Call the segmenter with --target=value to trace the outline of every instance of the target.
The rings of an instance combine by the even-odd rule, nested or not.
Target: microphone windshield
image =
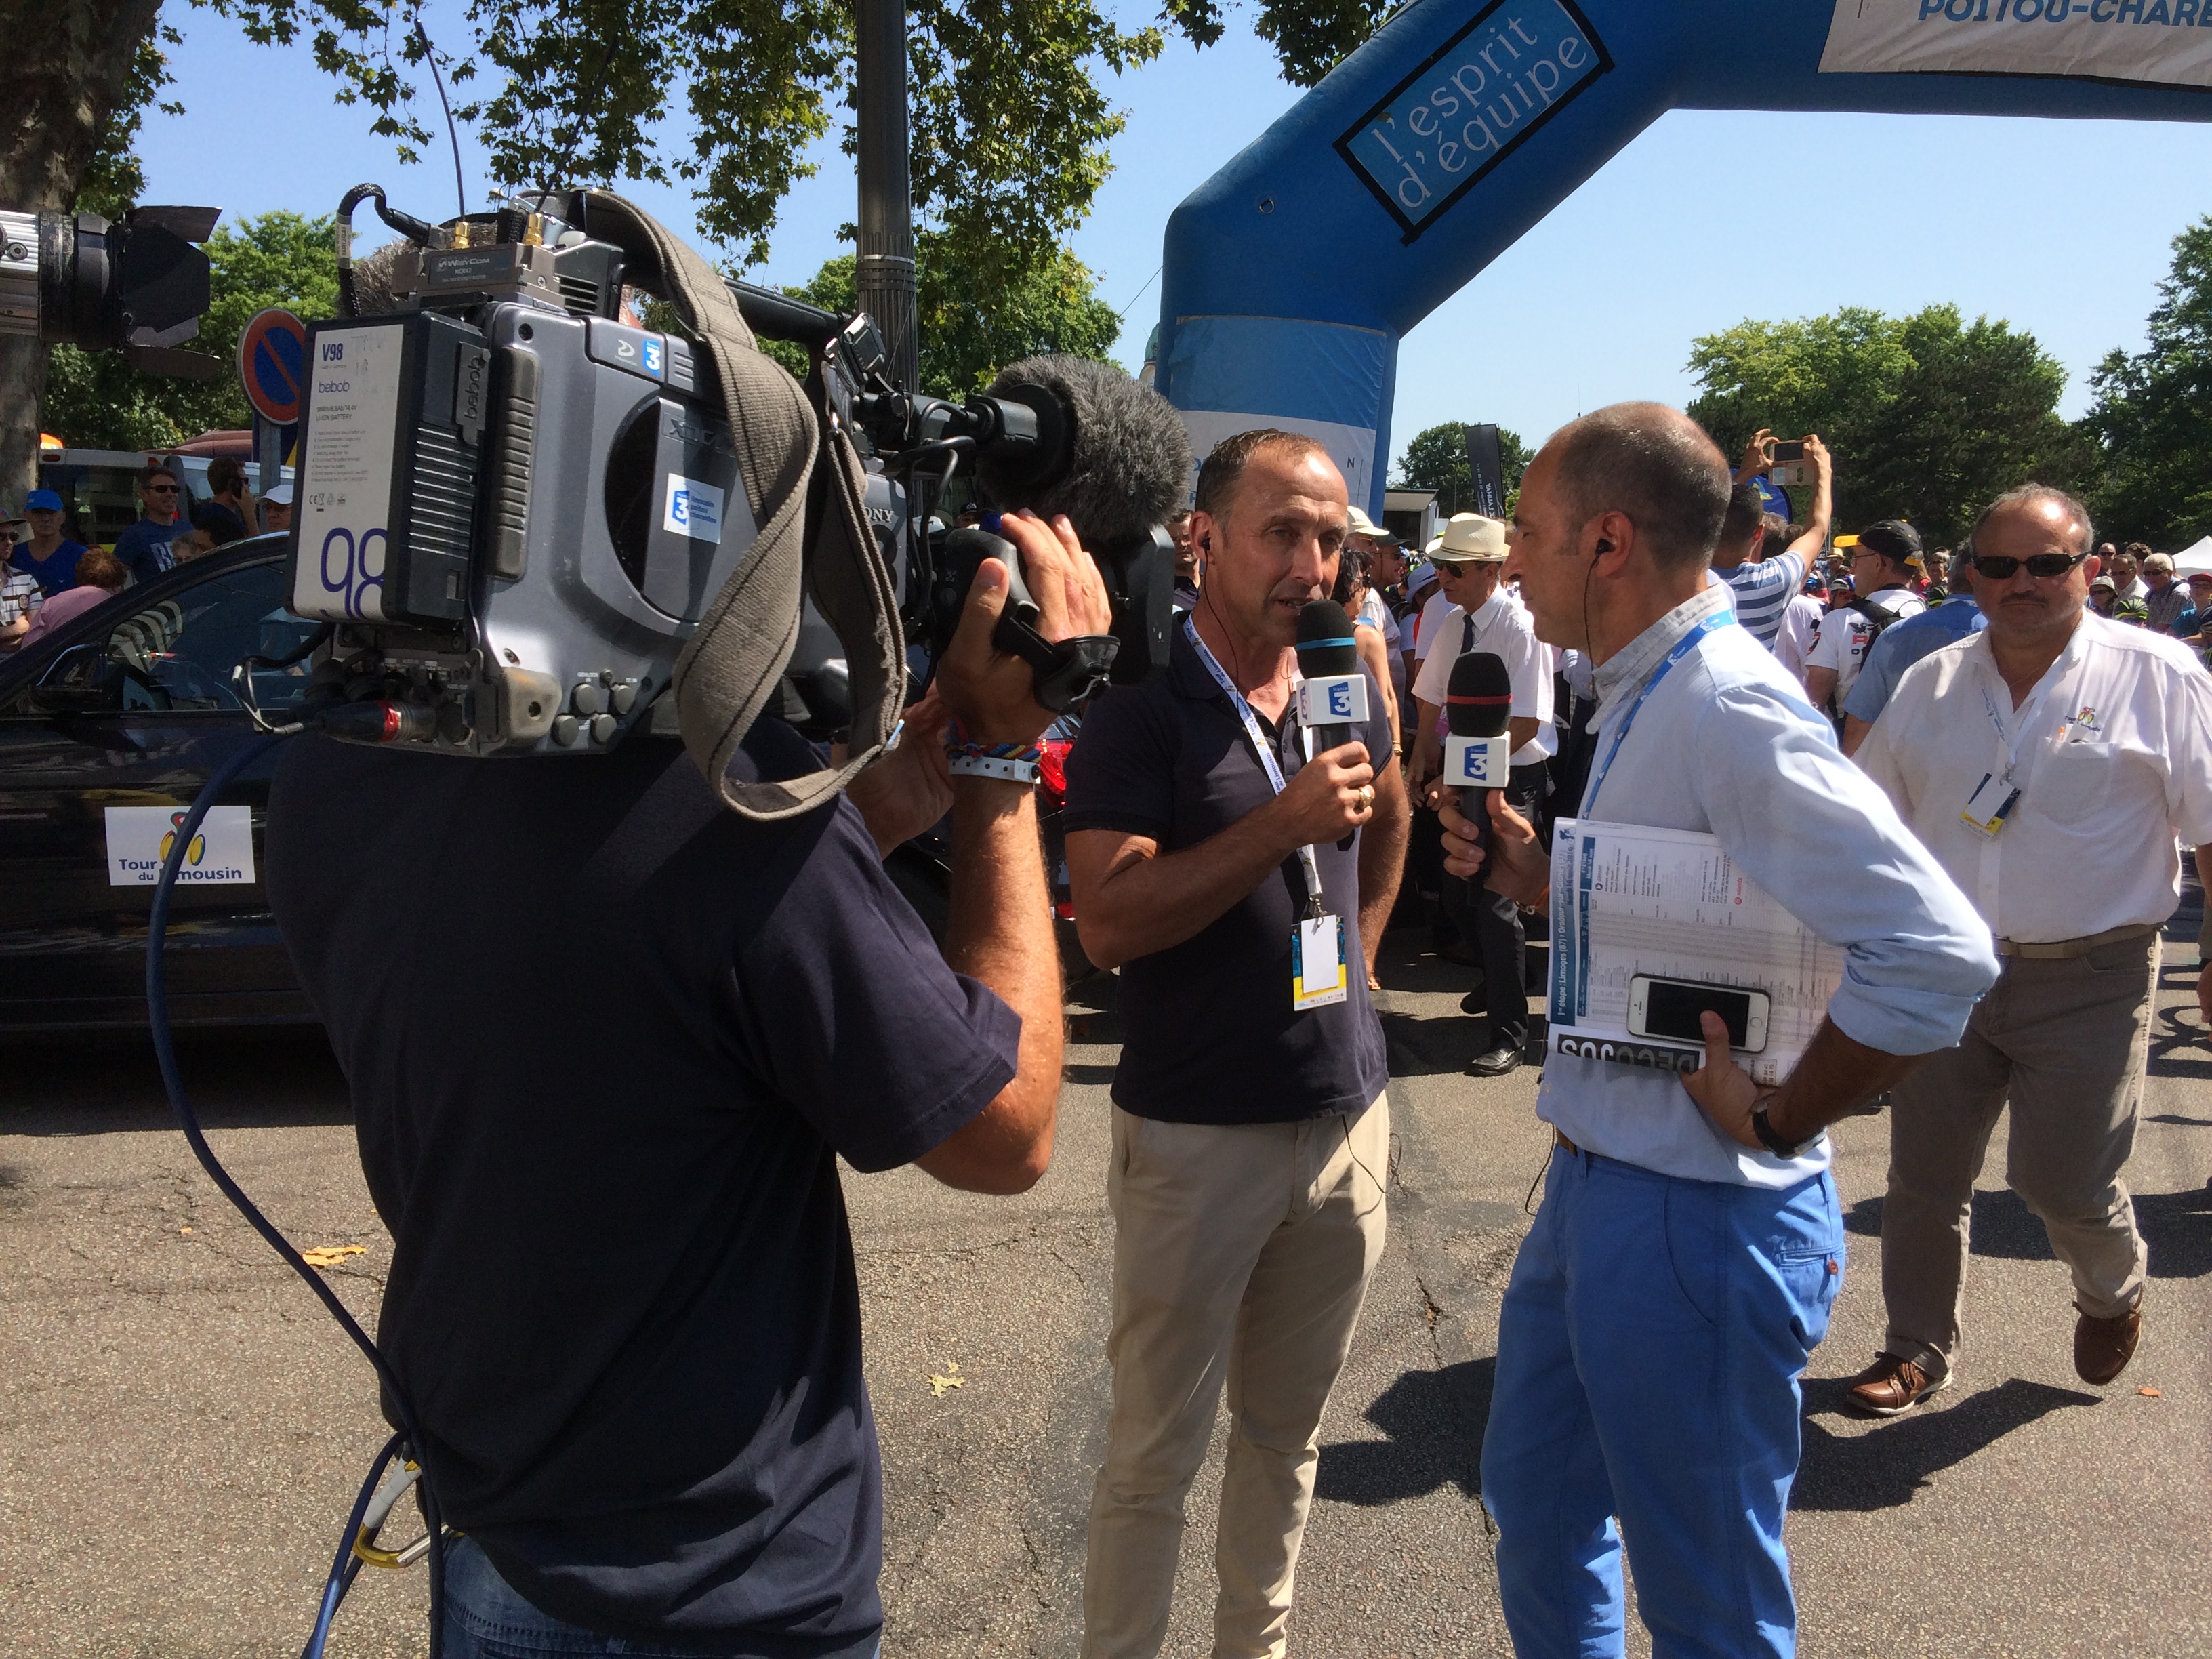
[[[1511,699],[1510,674],[1501,658],[1492,653],[1472,650],[1460,656],[1452,667],[1447,691],[1445,714],[1449,732],[1456,737],[1479,738],[1501,736],[1506,732]]]
[[[1297,624],[1296,651],[1300,672],[1308,678],[1357,672],[1358,659],[1352,623],[1342,605],[1324,598],[1309,602],[1301,611]]]
[[[1117,365],[1065,355],[1027,357],[1006,367],[988,390],[990,396],[1032,404],[1048,395],[1065,416],[1069,435],[1065,453],[1040,466],[1035,457],[978,455],[975,477],[985,495],[1001,510],[1029,509],[1045,518],[1065,513],[1085,544],[1095,551],[1142,538],[1185,499],[1190,485],[1192,459],[1188,430],[1175,407]]]

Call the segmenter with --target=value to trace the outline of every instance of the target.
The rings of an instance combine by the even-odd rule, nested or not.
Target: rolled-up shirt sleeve
[[[1894,1054],[1923,1054],[1957,1042],[1975,1003],[1996,978],[1999,967],[1990,932],[1966,896],[1907,828],[1882,790],[1840,752],[1807,710],[1761,687],[1723,690],[1703,714],[1687,764],[1698,766],[1711,831],[1738,865],[1818,936],[1845,951],[1846,973],[1827,1011],[1839,1030],[1869,1048]]]

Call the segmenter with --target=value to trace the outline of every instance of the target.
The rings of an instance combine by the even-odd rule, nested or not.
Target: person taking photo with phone
[[[1599,700],[1595,753],[1579,817],[1711,834],[1731,861],[1848,958],[1848,969],[1808,1049],[1778,1087],[1759,1087],[1730,1058],[1729,1029],[1716,1012],[1703,1013],[1704,1067],[1691,1076],[1564,1053],[1549,1055],[1536,1105],[1556,1134],[1542,1206],[1515,1262],[1500,1317],[1497,1377],[1481,1462],[1481,1492],[1499,1525],[1497,1560],[1505,1619],[1521,1659],[1555,1659],[1620,1648],[1624,1543],[1657,1651],[1790,1656],[1796,1620],[1782,1528],[1800,1451],[1799,1376],[1825,1332],[1843,1271],[1844,1231],[1824,1130],[1953,1041],[1997,969],[1986,927],[1881,793],[1842,757],[1787,671],[1737,623],[1706,568],[1729,500],[1727,465],[1697,424],[1664,405],[1630,403],[1600,410],[1554,434],[1524,475],[1509,562],[1542,640],[1591,655]],[[1490,791],[1488,854],[1455,801],[1445,805],[1446,867],[1548,910],[1551,862],[1528,821]]]

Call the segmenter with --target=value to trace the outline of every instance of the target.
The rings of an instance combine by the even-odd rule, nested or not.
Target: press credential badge
[[[1302,1012],[1346,1000],[1348,980],[1340,919],[1330,914],[1299,921],[1293,933],[1292,951],[1294,1011]]]

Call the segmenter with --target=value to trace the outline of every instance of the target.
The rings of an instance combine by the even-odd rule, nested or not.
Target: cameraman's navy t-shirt
[[[283,753],[268,809],[267,879],[282,932],[348,1077],[369,1191],[396,1243],[378,1338],[418,1411],[446,1519],[475,1538],[512,1586],[554,1617],[622,1637],[768,1659],[868,1654],[879,1634],[880,1468],[861,1365],[860,1299],[835,1155],[869,1171],[910,1162],[969,1121],[1013,1077],[1020,1020],[988,989],[951,972],[887,877],[857,812],[844,800],[792,821],[753,823],[720,804],[678,744],[640,733],[609,756],[481,760],[402,754],[303,737]],[[763,720],[736,764],[756,777],[795,776],[816,763],[795,732]]]
[[[1346,1002],[1298,1012],[1291,1006],[1291,936],[1307,897],[1300,862],[1294,855],[1213,922],[1183,943],[1122,964],[1118,1005],[1126,1034],[1112,1097],[1125,1111],[1160,1121],[1212,1124],[1279,1122],[1364,1109],[1382,1093],[1388,1079],[1385,1040],[1368,995],[1358,925],[1358,841],[1349,851],[1328,842],[1315,848],[1327,909],[1340,918],[1348,974]],[[1113,688],[1089,707],[1067,763],[1066,830],[1115,830],[1154,839],[1164,855],[1195,847],[1268,802],[1275,793],[1231,702],[1178,626],[1167,671],[1142,684]],[[1381,765],[1394,764],[1392,739],[1379,689],[1368,674],[1370,720],[1355,733]],[[1261,721],[1287,782],[1303,766],[1303,734],[1289,712],[1279,727]]]

